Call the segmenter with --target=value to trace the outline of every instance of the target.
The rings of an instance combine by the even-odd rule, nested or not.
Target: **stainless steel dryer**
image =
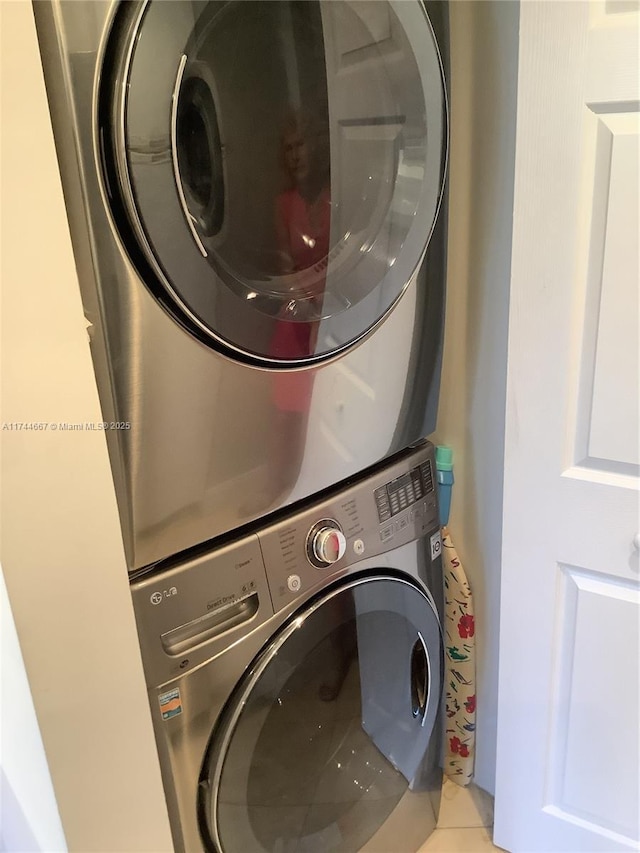
[[[436,824],[442,779],[440,765],[443,646],[441,630],[443,589],[433,447],[427,443],[364,477],[251,534],[133,583],[132,591],[174,843],[178,851],[208,850],[223,853],[261,853],[268,851],[405,853],[419,849]]]
[[[414,0],[138,0],[128,2],[44,0],[34,5],[63,181],[130,569],[139,569],[301,500],[364,469],[431,433],[435,425],[440,370],[446,233],[444,194],[447,141],[445,70],[448,42],[445,3]]]

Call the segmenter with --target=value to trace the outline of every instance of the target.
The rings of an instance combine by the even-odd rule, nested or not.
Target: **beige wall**
[[[172,849],[139,654],[104,434],[100,432],[53,430],[50,425],[44,432],[2,430],[2,565],[68,848],[77,851],[159,851]],[[23,2],[0,3],[2,75],[2,422],[97,423],[101,418],[51,132],[31,6]]]
[[[508,311],[514,166],[519,6],[516,2],[455,0],[451,3],[452,99],[450,182],[450,216],[447,309],[441,398],[436,438],[454,448],[455,475],[450,530],[472,587],[476,614],[478,662],[477,695],[476,784],[493,793],[495,785],[495,770],[502,495]]]

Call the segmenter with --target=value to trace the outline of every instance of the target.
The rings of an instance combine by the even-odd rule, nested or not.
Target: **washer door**
[[[210,744],[202,772],[199,809],[203,838],[208,848],[231,853],[288,850],[354,851],[359,848],[383,826],[409,788],[420,788],[427,751],[440,702],[442,683],[442,646],[439,622],[430,599],[412,583],[389,576],[353,580],[319,599],[280,632],[241,681]]]
[[[146,278],[153,275],[172,311],[198,334],[241,357],[271,365],[299,365],[329,357],[356,342],[385,317],[402,294],[423,257],[436,217],[443,185],[446,148],[446,105],[441,63],[433,31],[422,3],[404,0],[329,0],[235,0],[212,2],[153,0],[142,3],[124,3],[114,23],[101,95],[102,136],[107,182],[124,240],[140,255]]]

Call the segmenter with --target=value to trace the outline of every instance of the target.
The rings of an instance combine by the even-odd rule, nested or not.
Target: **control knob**
[[[326,520],[315,525],[310,532],[308,540],[308,554],[311,561],[317,567],[326,567],[338,562],[344,555],[346,551],[346,538],[337,523],[330,520]]]

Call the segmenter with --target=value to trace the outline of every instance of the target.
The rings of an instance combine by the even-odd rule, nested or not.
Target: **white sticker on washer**
[[[432,535],[430,539],[431,559],[433,561],[441,555],[442,544],[441,534],[439,530],[438,532]]]

